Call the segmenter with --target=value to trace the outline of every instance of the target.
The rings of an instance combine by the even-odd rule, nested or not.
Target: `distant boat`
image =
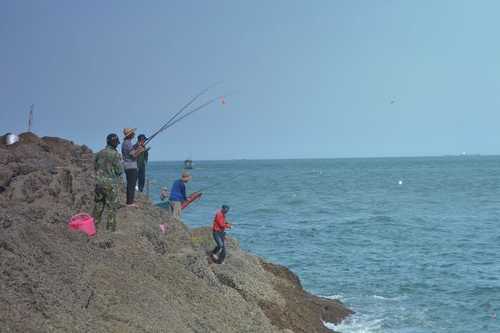
[[[184,168],[187,169],[193,169],[193,161],[189,159],[188,159],[184,161]]]

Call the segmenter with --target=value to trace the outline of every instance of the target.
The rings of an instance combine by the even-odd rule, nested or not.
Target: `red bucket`
[[[88,214],[84,213],[74,215],[70,220],[68,225],[71,230],[79,230],[84,232],[90,237],[95,235],[96,233],[94,218]]]

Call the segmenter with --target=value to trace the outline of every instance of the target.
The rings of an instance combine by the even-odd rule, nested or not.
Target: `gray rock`
[[[319,298],[304,291],[297,276],[284,267],[266,262],[241,250],[235,240],[229,239],[229,254],[224,265],[210,263],[205,251],[214,245],[208,229],[190,230],[180,221],[169,218],[165,211],[154,206],[143,195],[138,197],[139,208],[121,208],[118,213],[118,231],[108,234],[100,224],[96,237],[89,238],[84,234],[68,230],[67,221],[73,215],[80,212],[92,212],[95,180],[93,169],[93,154],[89,149],[58,138],[38,138],[33,134],[21,135],[21,142],[8,148],[9,158],[0,158],[0,176],[4,189],[0,194],[0,324],[1,332],[170,332],[174,333],[215,332],[281,332],[331,332],[322,325],[321,320],[338,321],[352,313],[338,302]],[[162,235],[158,226],[163,223],[168,224],[168,232]],[[123,191],[120,198],[124,202]]]

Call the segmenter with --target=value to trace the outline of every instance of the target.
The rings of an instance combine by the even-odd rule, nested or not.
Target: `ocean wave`
[[[388,298],[381,296],[377,295],[373,295],[373,298],[378,299],[387,300]]]
[[[257,215],[276,214],[280,214],[284,213],[279,209],[275,207],[262,207],[260,208],[256,208],[247,212],[249,214],[253,216]]]
[[[382,296],[378,295],[373,295],[372,297],[376,299],[388,301],[399,301],[405,299],[405,296],[387,297]]]
[[[301,198],[295,197],[297,196],[292,196],[292,198],[288,200],[284,200],[282,203],[289,206],[295,206],[306,203],[306,200]]]
[[[500,287],[496,286],[477,286],[467,291],[467,295],[468,294],[472,296],[486,296],[495,295],[495,296],[499,301],[500,299]]]
[[[374,222],[382,223],[393,224],[395,223],[395,221],[392,217],[385,215],[378,215],[371,218],[369,219],[372,220]]]
[[[313,169],[313,170],[303,172],[302,174],[306,176],[316,175],[319,176],[323,176],[325,172],[322,170]]]
[[[329,295],[327,296],[321,296],[321,297],[333,300],[338,300],[343,302],[345,301],[345,297],[342,295]]]
[[[332,323],[324,322],[323,323],[327,328],[345,333],[383,333],[383,320],[378,318],[370,319],[356,314],[337,325]]]
[[[320,207],[318,208],[317,208],[315,213],[319,215],[323,214],[326,215],[330,215],[334,213],[333,209],[332,209],[329,207]]]

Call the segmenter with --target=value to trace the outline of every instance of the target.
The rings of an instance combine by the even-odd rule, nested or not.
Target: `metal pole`
[[[28,124],[28,132],[32,132],[33,117],[34,109],[34,105],[33,103],[30,107],[29,117]]]

